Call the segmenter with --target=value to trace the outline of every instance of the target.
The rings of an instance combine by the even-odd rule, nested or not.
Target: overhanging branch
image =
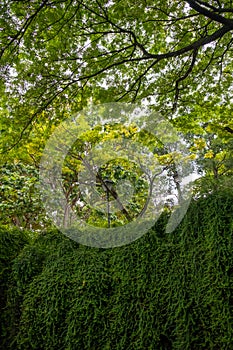
[[[192,0],[186,0],[190,7],[199,13],[219,23],[223,24],[227,26],[231,29],[233,29],[233,20],[226,18],[215,12],[213,12],[204,7],[200,5],[198,1]],[[215,9],[214,11],[216,11]]]

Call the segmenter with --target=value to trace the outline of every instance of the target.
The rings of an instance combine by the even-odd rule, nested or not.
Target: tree
[[[88,159],[88,157],[98,143],[108,140],[113,141],[122,137],[129,139],[133,137],[136,132],[136,128],[132,125],[128,127],[117,124],[113,125],[98,126],[84,133],[78,138],[69,151],[64,161],[62,175],[64,183],[63,187],[66,194],[67,202],[71,207],[75,209],[79,217],[85,218],[91,224],[103,226],[110,225],[115,226],[131,220],[139,214],[145,204],[145,199],[148,193],[148,185],[145,179],[142,178],[143,170],[133,162],[131,162],[122,156],[122,146],[119,140],[118,149],[119,157],[114,159],[109,159],[107,152],[103,157],[104,164],[98,167],[99,154],[97,154],[97,163],[95,155]],[[132,183],[134,194],[129,195],[132,191],[130,187],[119,192],[120,188],[115,188],[118,181],[127,181]],[[131,199],[125,206],[121,197],[124,196],[126,191]],[[114,208],[110,208],[110,202],[114,200],[116,201]],[[68,221],[69,213],[68,207],[65,215]],[[81,172],[86,168],[85,175],[80,176]],[[104,154],[105,145],[102,150]],[[105,212],[107,206],[107,216]],[[85,204],[85,197],[87,201]],[[89,205],[91,202],[93,206]]]
[[[22,162],[22,166],[38,165],[42,150],[48,137],[59,123],[92,102],[96,104],[110,101],[145,102],[161,113],[186,136],[191,148],[195,146],[195,140],[202,137],[206,129],[205,125],[214,125],[213,137],[217,136],[225,151],[229,169],[231,167],[230,144],[225,135],[230,139],[233,128],[229,117],[232,112],[231,87],[232,81],[232,61],[231,57],[232,43],[231,33],[233,28],[233,6],[231,1],[213,1],[208,2],[197,0],[177,1],[156,1],[146,0],[136,4],[132,1],[97,1],[59,0],[13,1],[5,0],[2,4],[1,18],[3,30],[1,34],[1,75],[3,82],[0,88],[1,96],[0,123],[3,154],[0,164]],[[209,143],[207,149],[194,151],[193,157],[198,157],[196,161],[212,175],[214,168],[210,169],[210,158],[206,157],[214,145]],[[173,168],[171,174],[179,192],[179,186]],[[157,157],[164,157],[163,150],[157,148]],[[70,185],[66,182],[68,194]]]
[[[233,20],[232,18],[233,8],[231,1],[213,1],[207,2],[198,0],[176,1],[144,1],[135,3],[131,1],[79,1],[75,0],[63,1],[12,1],[4,0],[2,7],[2,21],[4,29],[2,36],[2,74],[6,84],[5,91],[10,97],[6,104],[16,119],[21,118],[20,130],[11,145],[17,143],[37,119],[42,110],[49,112],[48,118],[64,118],[63,111],[70,109],[80,109],[90,96],[97,101],[121,100],[132,101],[152,98],[153,103],[159,105],[160,110],[172,117],[176,110],[181,112],[192,108],[193,102],[211,99],[214,105],[224,98],[224,102],[229,104],[231,93],[228,89],[232,81],[231,73],[232,61],[231,56]]]
[[[115,119],[115,123],[101,123],[94,127],[91,123],[93,115],[98,115],[97,124],[101,115],[107,117],[113,108],[116,119],[115,105],[111,104],[89,111],[86,115],[82,113],[73,122],[67,121],[61,124],[57,130],[48,141],[40,164],[41,174],[41,188],[46,206],[58,225],[66,228],[73,225],[77,215],[80,221],[83,220],[95,226],[107,227],[113,227],[125,224],[132,220],[146,215],[148,220],[152,213],[156,214],[155,201],[159,209],[165,200],[166,195],[172,191],[175,197],[175,192],[172,188],[172,180],[176,174],[179,179],[189,174],[184,173],[190,171],[188,166],[178,170],[180,158],[185,156],[177,145],[177,135],[172,134],[165,137],[170,141],[171,146],[164,145],[158,137],[160,129],[160,134],[164,132],[166,126],[159,119],[157,134],[154,135],[145,130],[143,125],[146,121],[146,113],[136,124],[136,118],[127,124],[121,123]],[[185,190],[179,187],[178,196],[186,195]],[[132,110],[125,111],[123,105],[121,105],[122,116],[125,112],[132,113]]]
[[[16,226],[22,229],[40,230],[50,225],[50,221],[47,217],[42,204],[40,194],[35,185],[38,183],[38,171],[33,166],[20,162],[17,164],[7,163],[2,166],[0,176],[0,193],[1,199],[0,208],[1,210],[0,225]]]
[[[233,163],[232,152],[232,119],[228,116],[231,116],[231,109],[223,105],[216,106],[213,111],[211,103],[206,102],[205,106],[196,105],[193,109],[193,112],[188,115],[184,115],[176,118],[175,123],[176,127],[181,130],[185,135],[186,140],[190,147],[190,151],[195,162],[195,166],[201,177],[196,183],[197,187],[195,191],[198,193],[208,193],[214,190],[222,190],[229,191],[231,187],[233,173],[232,172]]]

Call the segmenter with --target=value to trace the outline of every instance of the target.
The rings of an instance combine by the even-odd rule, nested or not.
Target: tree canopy
[[[207,175],[208,183],[210,178],[217,180],[223,175],[230,181],[232,174],[232,141],[233,125],[231,116],[232,112],[232,54],[233,6],[232,1],[211,1],[207,2],[198,0],[176,1],[140,1],[101,0],[97,1],[57,0],[14,1],[4,0],[1,6],[1,54],[1,107],[0,112],[1,146],[2,150],[1,163],[8,169],[9,163],[20,162],[37,169],[42,151],[49,136],[59,123],[91,103],[97,104],[116,101],[146,104],[163,115],[184,135],[189,145],[192,156],[200,172]],[[4,186],[4,175],[0,185]]]
[[[27,111],[23,108],[20,113],[25,121],[21,128],[21,132],[27,129],[42,111],[60,106],[62,101],[63,108],[80,108],[90,96],[96,100],[118,100],[153,99],[154,103],[160,103],[171,118],[178,107],[191,109],[194,102],[202,103],[205,101],[231,103],[232,64],[231,55],[232,49],[233,7],[231,1],[161,1],[142,1],[138,2],[128,1],[78,1],[74,0],[64,1],[5,1],[2,6],[2,19],[4,30],[1,43],[2,71],[7,93],[13,100],[6,102],[12,106],[27,104]]]

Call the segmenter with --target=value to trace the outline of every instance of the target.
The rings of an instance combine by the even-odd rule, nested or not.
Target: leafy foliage
[[[80,110],[87,104],[91,97],[94,102],[106,102],[122,99],[128,101],[145,99],[172,119],[178,113],[189,113],[193,105],[210,101],[213,106],[221,104],[232,106],[231,97],[232,73],[232,60],[231,56],[232,42],[231,32],[233,27],[232,13],[233,9],[231,0],[206,2],[197,0],[177,1],[157,1],[155,6],[153,1],[115,1],[102,0],[97,2],[70,0],[65,2],[58,0],[52,2],[47,0],[35,1],[12,1],[4,0],[2,7],[2,26],[5,30],[2,34],[2,76],[5,83],[2,89],[3,112],[9,115],[2,129],[5,133],[5,126],[12,130],[10,148],[25,136],[36,121],[51,120],[55,121],[64,119],[67,112]]]
[[[0,228],[0,324],[1,330],[0,341],[2,342],[6,334],[6,325],[8,321],[9,313],[4,314],[5,309],[7,308],[8,302],[8,291],[12,285],[12,277],[11,275],[12,271],[12,267],[14,263],[14,260],[23,248],[25,246],[30,243],[30,235],[25,231],[21,231],[15,228],[11,229],[6,226]]]
[[[15,285],[8,291],[10,303],[7,308],[19,310],[18,320],[13,320],[8,325],[8,335],[5,339],[6,349],[110,349],[219,349],[231,347],[232,325],[233,262],[232,257],[233,236],[232,205],[232,194],[219,192],[193,202],[180,227],[174,232],[165,234],[167,215],[163,215],[150,232],[137,241],[128,246],[105,250],[80,246],[57,232],[49,232],[40,234],[33,244],[27,246],[14,261],[12,275]],[[18,305],[12,295],[18,295]]]
[[[122,100],[149,104],[153,110],[158,111],[186,136],[193,154],[193,164],[206,177],[197,184],[197,191],[208,192],[219,183],[230,184],[232,163],[232,125],[231,121],[232,109],[232,60],[231,56],[232,44],[231,34],[233,26],[232,14],[233,10],[231,1],[213,1],[208,2],[196,0],[178,1],[148,1],[134,2],[130,0],[123,2],[102,0],[97,2],[70,0],[65,2],[60,0],[22,1],[14,1],[4,0],[2,6],[1,57],[1,75],[3,83],[0,88],[1,96],[0,123],[2,153],[0,163],[12,167],[14,162],[23,163],[17,167],[38,166],[41,154],[47,139],[59,123],[92,102],[96,104]],[[17,209],[12,207],[12,194],[17,192],[9,176],[8,190],[11,194],[7,201],[3,195],[3,209],[7,207],[10,212],[9,220],[4,213],[2,222],[12,222],[13,212],[21,211],[20,225],[25,227],[40,226],[43,220],[37,194],[25,173],[25,184],[30,188],[31,196],[22,193],[22,199]],[[72,174],[68,171],[77,164],[67,159],[69,165],[65,170],[67,196],[73,184],[72,199],[76,203],[80,195],[72,181]],[[143,135],[144,141],[148,136],[147,145],[151,145],[160,160],[165,159],[162,151],[150,135]],[[143,205],[142,191],[131,204],[132,212],[138,212]],[[102,139],[96,130],[92,130],[87,137],[92,145]],[[106,220],[96,211],[90,220],[98,219],[100,225],[106,225]],[[27,218],[32,201],[36,224]],[[123,223],[125,218],[114,216],[115,224]],[[85,208],[81,212],[89,215],[91,208]],[[23,172],[17,170],[14,176],[20,177]],[[35,212],[36,201],[38,205],[38,217]],[[23,199],[27,202],[23,210],[22,206]],[[112,138],[114,134],[112,129],[109,134]],[[121,131],[126,132],[123,125]]]
[[[57,0],[15,1],[3,0],[1,10],[1,76],[3,83],[0,88],[1,173],[0,177],[1,213],[0,223],[7,225],[0,233],[1,288],[0,292],[2,340],[4,349],[75,349],[214,349],[230,349],[232,345],[232,277],[233,268],[232,253],[232,164],[232,55],[233,5],[231,0],[209,1],[192,0],[182,1],[107,1]],[[10,225],[37,230],[51,226],[43,211],[40,197],[35,186],[37,182],[37,170],[42,150],[49,136],[58,124],[90,103],[112,102],[113,100],[138,101],[150,104],[152,109],[161,113],[184,135],[192,153],[193,166],[203,175],[196,182],[195,199],[181,225],[173,233],[164,233],[168,215],[164,214],[148,234],[132,244],[119,249],[105,250],[82,247],[55,231],[41,233],[29,244],[29,235],[21,231],[8,231]],[[94,129],[86,133],[82,140],[77,140],[65,161],[63,168],[64,190],[74,206],[82,198],[76,180],[82,168],[80,156],[104,138],[113,139],[118,134],[134,138],[134,131],[118,125],[115,130],[111,127],[102,134],[100,129]],[[120,179],[130,179],[138,190],[127,209],[132,216],[142,209],[146,187],[138,167],[124,161],[120,166],[115,162],[107,162],[100,170],[99,179],[110,178],[114,183]],[[140,133],[140,139],[163,165],[169,163],[169,157],[149,133]],[[87,206],[79,213],[102,226],[107,225],[106,219],[97,211],[91,211]],[[123,214],[110,218],[115,225],[124,224]],[[100,186],[99,193],[105,199],[106,195]]]
[[[0,202],[1,216],[0,221],[1,225],[14,225],[22,228],[35,230],[43,228],[44,225],[49,225],[49,222],[43,209],[39,192],[36,187],[38,180],[38,172],[34,166],[26,164],[25,166],[22,162],[14,164],[7,163],[2,167],[0,177],[0,188],[1,204]]]

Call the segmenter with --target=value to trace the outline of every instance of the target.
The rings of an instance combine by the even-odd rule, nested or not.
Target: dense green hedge
[[[12,268],[15,259],[24,246],[30,242],[30,235],[25,231],[21,231],[17,229],[10,229],[6,226],[4,227],[0,227],[0,331],[0,345],[6,335],[5,332],[6,328],[5,324],[7,320],[6,316],[7,312],[4,311],[7,309],[7,297],[8,291],[11,287],[13,283]]]
[[[41,234],[31,243],[26,246],[14,260],[11,276],[11,283],[8,293],[7,307],[4,312],[7,317],[4,330],[3,349],[37,350],[122,349],[142,350],[173,349],[186,350],[215,349],[232,349],[233,338],[233,196],[229,194],[215,194],[193,202],[181,225],[173,233],[165,234],[166,215],[162,217],[148,234],[130,245],[112,249],[100,249],[81,246],[56,231],[52,231]]]

